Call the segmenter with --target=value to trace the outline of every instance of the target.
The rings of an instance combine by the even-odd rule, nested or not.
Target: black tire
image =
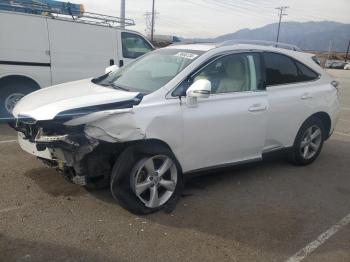
[[[108,188],[110,184],[110,177],[100,177],[96,178],[88,178],[87,184],[85,186],[86,189],[91,190],[103,190]]]
[[[123,151],[118,158],[113,168],[111,176],[110,189],[113,196],[120,204],[123,207],[132,213],[142,215],[149,214],[162,209],[168,206],[174,206],[180,196],[183,186],[183,182],[181,168],[173,153],[166,147],[161,145],[156,145],[149,143],[142,143],[144,144],[131,146]],[[157,155],[164,155],[170,158],[176,166],[177,172],[177,183],[174,192],[168,201],[159,207],[153,208],[147,207],[138,197],[132,187],[132,171],[140,160],[146,157],[151,157]]]
[[[316,117],[311,117],[305,121],[299,130],[297,135],[291,152],[290,159],[292,163],[296,165],[303,166],[308,165],[315,161],[315,160],[319,155],[322,149],[326,134],[324,125],[321,119]],[[302,143],[305,139],[306,133],[310,128],[314,128],[314,130],[319,129],[321,133],[320,136],[319,144],[318,149],[313,151],[312,157],[308,158],[304,157],[303,150],[304,152],[306,151],[302,149]]]
[[[4,86],[0,87],[0,119],[3,120],[9,120],[13,119],[13,115],[7,110],[9,98],[15,94],[20,94],[24,96],[40,88],[31,83],[27,83],[22,81],[17,82],[6,83]]]

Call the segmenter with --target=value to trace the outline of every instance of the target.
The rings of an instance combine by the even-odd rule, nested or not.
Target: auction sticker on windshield
[[[198,58],[198,55],[191,53],[184,52],[180,52],[176,54],[175,55],[175,56],[184,58],[192,60],[196,58],[197,56]]]

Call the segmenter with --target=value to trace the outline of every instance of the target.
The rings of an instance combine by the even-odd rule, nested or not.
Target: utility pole
[[[287,14],[283,12],[288,8],[290,7],[286,6],[281,6],[279,7],[274,8],[278,10],[279,10],[279,20],[278,29],[276,41],[276,46],[277,48],[277,44],[279,41],[280,27],[282,19],[282,16],[286,16]]]
[[[327,58],[325,62],[324,69],[326,66],[326,65],[330,58],[330,54],[333,46],[333,40],[330,40],[329,45]]]
[[[155,0],[152,0],[152,17],[151,32],[151,42],[155,41],[154,40],[154,31],[155,15]]]
[[[345,62],[347,62],[348,55],[350,46],[350,40],[349,40],[347,49],[345,58]]]
[[[125,0],[121,0],[120,12],[121,24],[123,29],[125,29]]]

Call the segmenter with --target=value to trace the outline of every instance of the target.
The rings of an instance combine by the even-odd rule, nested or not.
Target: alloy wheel
[[[169,157],[165,155],[157,155],[151,157],[142,159],[134,168],[132,172],[131,181],[131,185],[135,193],[140,200],[144,203],[146,207],[151,208],[156,208],[161,206],[167,202],[171,198],[175,191],[177,183],[178,177],[178,171],[176,166],[173,160]]]
[[[302,138],[300,146],[300,151],[301,155],[304,159],[308,160],[314,157],[317,153],[322,143],[322,133],[321,128],[315,125],[310,127],[309,127],[305,132]]]

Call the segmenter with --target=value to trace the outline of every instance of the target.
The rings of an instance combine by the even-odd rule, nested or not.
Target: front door
[[[127,32],[121,32],[119,36],[120,38],[120,43],[122,43],[121,48],[121,50],[119,50],[119,56],[118,54],[119,60],[116,64],[120,67],[126,65],[135,59],[153,50],[155,50],[154,49],[150,43],[145,39],[141,36],[135,33]]]
[[[208,167],[219,166],[233,163],[261,158],[266,136],[266,125],[267,117],[266,112],[268,108],[267,95],[266,91],[264,90],[263,77],[260,70],[260,55],[256,53],[244,53],[242,54],[232,54],[221,57],[207,65],[195,75],[191,77],[190,82],[193,82],[199,79],[206,79],[210,81],[212,85],[212,91],[209,98],[198,99],[196,107],[183,106],[184,136],[184,149],[183,153],[184,163],[183,167],[184,172]]]

